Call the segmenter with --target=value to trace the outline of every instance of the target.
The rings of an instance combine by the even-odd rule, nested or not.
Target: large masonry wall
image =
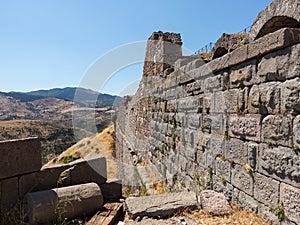
[[[300,98],[300,28],[283,28],[267,34],[220,57],[206,63],[200,58],[178,56],[176,62],[168,68],[168,72],[154,73],[150,76],[144,75],[136,95],[122,101],[117,111],[115,125],[117,144],[117,156],[124,165],[139,165],[142,161],[154,175],[165,183],[166,188],[174,190],[189,189],[197,192],[204,188],[210,188],[224,193],[230,199],[243,207],[248,208],[275,224],[300,224]],[[274,214],[275,207],[282,207],[288,220],[281,222]],[[132,175],[128,180],[137,178]]]

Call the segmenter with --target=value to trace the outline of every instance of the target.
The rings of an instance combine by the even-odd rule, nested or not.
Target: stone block
[[[32,174],[30,174],[20,177],[20,185],[25,184],[25,186],[23,187],[29,187],[33,185],[34,188],[32,190],[24,188],[22,188],[22,194],[26,193],[28,191],[36,191],[45,190],[49,189],[63,186],[67,186],[71,184],[70,180],[65,177],[63,173],[65,171],[69,169],[71,165],[67,164],[63,164],[65,165],[58,165],[47,167],[42,168],[39,172]],[[35,186],[36,182],[38,186]],[[30,182],[28,183],[26,185],[26,182]],[[32,182],[31,184],[29,183]]]
[[[251,89],[250,89],[248,101],[248,112],[252,114],[256,114],[260,113],[261,102],[260,101],[260,95],[259,86],[257,85],[253,85]]]
[[[241,208],[250,210],[255,213],[257,213],[259,208],[259,204],[254,198],[247,194],[242,191],[240,191],[238,197],[238,203]]]
[[[299,43],[300,36],[299,33],[299,29],[288,28],[284,28],[279,30],[272,33],[266,35],[252,42],[248,45],[248,59],[255,58],[259,56],[265,55],[271,52]]]
[[[298,187],[300,187],[300,160],[298,155],[290,148],[279,146],[277,147],[273,147],[266,144],[260,144],[259,149],[259,156],[258,158],[259,172],[278,180],[286,182]]]
[[[269,207],[266,206],[262,204],[261,203],[258,209],[258,215],[263,219],[271,224],[278,225],[280,225],[280,221],[274,214],[274,212],[271,212]]]
[[[203,82],[202,80],[198,80],[192,83],[187,84],[185,89],[187,94],[190,96],[190,95],[195,96],[193,95],[198,95],[202,93],[203,93]]]
[[[241,46],[233,51],[229,54],[228,66],[233,66],[238,64],[242,62],[245,62],[247,59],[248,50],[248,46],[246,45],[242,46]]]
[[[210,138],[209,147],[209,151],[215,156],[219,155],[220,157],[223,153],[224,155],[224,144],[225,146],[224,138],[220,135],[212,135]]]
[[[229,118],[229,134],[231,137],[235,137],[241,139],[243,139],[260,142],[261,126],[261,115],[257,114],[247,114],[243,115],[231,114]]]
[[[14,178],[5,179],[0,181],[1,190],[0,203],[0,207],[1,211],[0,214],[3,213],[4,213],[12,209],[17,203],[19,199],[18,190],[18,178],[16,177],[12,177]]]
[[[196,59],[190,62],[186,65],[185,72],[187,72],[198,68],[204,65],[205,65],[205,61],[202,59]]]
[[[230,181],[230,175],[231,167],[229,162],[225,160],[223,160],[219,158],[217,158],[216,161],[216,175],[220,177],[222,177],[228,181]]]
[[[285,77],[288,72],[289,68],[289,60],[290,48],[286,48],[279,51],[273,52],[263,57],[260,62],[258,66],[258,70],[257,75],[254,79],[256,84],[268,81],[281,81],[286,79]]]
[[[299,99],[300,91],[300,79],[299,77],[292,80],[289,80],[283,83],[281,87],[281,100],[282,98],[281,111],[284,113],[289,113],[294,114],[296,115],[300,113],[300,97]]]
[[[178,193],[158,195],[142,197],[130,197],[126,199],[125,203],[125,207],[130,217],[133,219],[146,216],[149,217],[166,217],[171,215],[174,213],[187,208],[194,208],[198,206],[197,198],[195,193],[191,192],[182,192]]]
[[[202,129],[203,127],[202,131],[209,133],[211,133],[212,119],[210,115],[203,115],[203,121],[201,125]]]
[[[226,129],[227,122],[227,118],[225,114],[224,116],[224,113],[211,113],[210,120],[211,118],[211,130],[212,134],[217,134],[222,135]]]
[[[239,165],[235,165],[234,168],[231,169],[232,174],[231,177],[231,184],[236,187],[243,192],[247,193],[248,195],[253,196],[253,177],[250,171],[249,173],[246,169]]]
[[[199,98],[197,97],[186,97],[184,98],[178,99],[177,104],[177,108],[178,112],[187,112],[185,111],[194,112],[198,112],[198,109],[200,105]]]
[[[260,100],[259,100],[261,104],[259,106],[259,112],[262,114],[279,114],[280,112],[280,105],[281,101],[280,94],[281,90],[280,89],[280,84],[282,83],[276,82],[267,82],[269,83],[260,84],[259,87],[259,94]]]
[[[216,191],[210,190],[205,190],[200,193],[200,198],[202,209],[206,212],[210,213],[211,215],[218,216],[222,216],[226,215],[231,214],[232,211],[230,206],[229,203],[224,195],[225,194],[214,192]]]
[[[196,58],[192,57],[188,56],[190,57],[184,57],[180,58],[177,60],[176,60],[175,64],[175,68],[180,68],[189,63],[195,59]]]
[[[223,56],[213,60],[206,64],[206,67],[208,67],[210,71],[214,73],[225,69],[229,67],[229,64],[228,63],[230,58],[230,54],[227,54]]]
[[[270,115],[266,117],[265,117],[262,122],[262,129],[261,133],[262,141],[266,143],[269,143],[277,145],[289,146],[289,148],[292,144],[292,118],[287,116],[280,116]]]
[[[288,218],[290,220],[296,223],[296,224],[300,224],[300,188],[296,188],[286,184],[282,183],[280,187],[280,200],[282,201],[285,214]]]
[[[225,143],[225,158],[234,162],[235,163],[243,164],[248,162],[248,152],[247,145],[241,140],[234,138],[230,138],[230,140],[226,140]]]
[[[213,113],[224,113],[226,109],[226,105],[224,105],[224,100],[225,102],[224,96],[224,92],[219,91],[217,92],[213,92],[212,95],[212,104],[211,102],[212,106],[211,111]]]
[[[293,122],[293,142],[294,142],[293,144],[299,147],[300,147],[300,115],[299,115],[297,116],[296,116]]]
[[[291,46],[291,54],[290,54],[288,71],[287,70],[286,78],[290,79],[291,78],[298,77],[300,73],[300,60],[299,62],[300,54],[300,44],[296,44],[298,45]]]
[[[256,60],[252,60],[250,61],[237,66],[233,67],[230,74],[230,88],[241,88],[245,86],[248,86],[252,84],[251,79],[256,76]]]
[[[257,163],[258,149],[259,147],[257,143],[251,142],[249,143],[248,144],[248,163],[251,168],[255,171],[257,170],[256,165],[257,167]]]
[[[42,165],[41,158],[41,148],[39,140],[36,138],[26,138],[28,139],[23,139],[8,141],[0,141],[0,153],[1,157],[0,166],[1,170],[0,171],[0,179],[2,179],[14,176],[28,173],[33,172],[40,170]]]
[[[238,108],[239,93],[239,89],[230,89],[230,90],[222,92],[224,96],[224,100],[222,104],[225,108],[227,113],[238,113]]]
[[[227,184],[222,183],[221,178],[217,176],[213,175],[212,177],[213,185],[212,187],[214,191],[218,192],[223,193],[228,201],[231,201],[233,197],[233,186],[229,183],[225,183]]]
[[[70,175],[71,175],[71,181],[72,185],[92,182],[96,183],[100,185],[105,183],[107,179],[107,174],[106,159],[103,157],[97,157],[93,158],[88,158],[81,160],[77,160],[69,164],[73,168]]]
[[[254,176],[254,198],[265,205],[270,207],[275,208],[279,201],[279,182],[273,179],[257,173],[255,173]]]
[[[228,87],[228,73],[224,72],[226,73],[221,74],[206,78],[204,81],[204,91],[208,92],[221,91],[222,91],[226,88],[224,87]]]
[[[200,126],[202,122],[201,119],[202,121],[202,116],[201,114],[193,113],[189,113],[188,115],[187,113],[188,126],[189,128],[199,130]]]

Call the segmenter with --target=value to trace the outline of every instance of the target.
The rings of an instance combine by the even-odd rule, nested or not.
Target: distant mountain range
[[[3,95],[12,97],[21,101],[22,102],[29,102],[37,100],[44,98],[52,97],[69,101],[73,101],[82,105],[92,107],[112,107],[118,103],[121,99],[121,97],[107,94],[103,94],[89,89],[81,88],[69,87],[64,88],[56,88],[48,90],[40,90],[28,92],[0,92]]]

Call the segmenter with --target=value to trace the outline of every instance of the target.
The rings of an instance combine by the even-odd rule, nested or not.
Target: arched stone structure
[[[223,56],[224,55],[234,50],[235,49],[248,43],[248,35],[247,33],[229,34],[223,33],[222,35],[215,44],[212,50],[211,54],[211,58],[212,60]]]
[[[267,34],[275,31],[285,27],[300,28],[300,0],[276,0],[269,5],[261,12],[260,12],[258,16],[252,25],[249,36],[249,40],[252,41],[261,37]]]

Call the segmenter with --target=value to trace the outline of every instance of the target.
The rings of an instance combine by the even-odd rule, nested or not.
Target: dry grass
[[[67,163],[70,161],[80,158],[84,158],[94,156],[101,156],[106,157],[107,163],[107,167],[108,179],[118,178],[118,170],[117,163],[114,158],[115,154],[114,135],[114,129],[113,125],[106,128],[99,134],[93,137],[83,139],[65,151],[57,157],[49,162],[44,166]]]
[[[238,206],[233,206],[233,212],[231,215],[225,216],[213,216],[208,213],[203,211],[204,210],[187,211],[183,212],[183,215],[193,220],[199,224],[202,225],[218,225],[222,224],[231,225],[271,225],[259,217],[255,214],[247,210],[240,210]]]

